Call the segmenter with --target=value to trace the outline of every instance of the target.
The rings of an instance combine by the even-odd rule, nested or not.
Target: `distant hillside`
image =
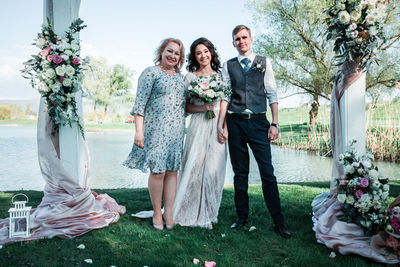
[[[19,107],[23,110],[25,111],[28,105],[30,106],[30,110],[37,111],[39,107],[40,100],[39,98],[36,98],[32,99],[0,99],[0,105],[15,105]]]

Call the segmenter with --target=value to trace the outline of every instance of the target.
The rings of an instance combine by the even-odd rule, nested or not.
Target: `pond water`
[[[141,171],[128,169],[121,165],[129,153],[133,142],[133,132],[87,132],[87,138],[90,154],[90,179],[89,184],[91,188],[101,189],[110,188],[140,188],[147,187],[148,173],[142,173]],[[44,182],[41,175],[37,157],[36,126],[0,126],[0,191],[13,190],[43,190]],[[279,183],[294,182],[329,181],[332,167],[332,159],[320,157],[311,153],[272,146],[272,157],[277,179]],[[389,179],[400,179],[400,164],[384,162],[377,162],[379,168]],[[257,185],[260,181],[257,165],[253,156],[251,154],[249,182]],[[227,170],[224,184],[233,184],[233,178],[232,167],[228,158]]]

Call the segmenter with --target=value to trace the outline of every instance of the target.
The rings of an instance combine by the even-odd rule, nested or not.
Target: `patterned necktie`
[[[250,59],[246,58],[244,58],[241,60],[241,64],[242,63],[244,64],[244,68],[243,68],[246,73],[250,68]]]

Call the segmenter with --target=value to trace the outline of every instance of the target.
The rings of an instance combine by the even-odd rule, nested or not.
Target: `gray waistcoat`
[[[267,107],[266,102],[266,96],[264,82],[264,74],[266,73],[254,69],[255,64],[261,64],[264,70],[266,69],[266,58],[258,55],[255,58],[249,71],[245,73],[237,58],[230,59],[227,63],[228,71],[231,81],[232,91],[231,100],[228,109],[235,113],[242,113],[245,109],[249,109],[255,113],[264,113]]]

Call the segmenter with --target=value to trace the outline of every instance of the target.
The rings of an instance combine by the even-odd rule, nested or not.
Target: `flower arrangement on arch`
[[[387,17],[389,5],[393,5],[392,0],[335,0],[333,5],[326,11],[326,17],[325,21],[328,27],[327,36],[327,40],[334,40],[334,50],[336,54],[337,65],[340,65],[347,61],[351,61],[360,60],[360,69],[368,68],[373,61],[377,61],[376,54],[377,56],[379,44],[383,42],[385,38],[383,31],[383,26]]]
[[[384,224],[386,216],[386,211],[388,203],[389,189],[388,179],[383,177],[376,166],[372,162],[374,156],[370,153],[358,157],[352,143],[348,152],[339,156],[339,163],[343,164],[344,168],[344,175],[337,179],[338,191],[337,198],[339,202],[343,203],[342,213],[338,218],[349,223],[351,222],[361,226],[367,235],[371,235],[375,233],[379,226]]]
[[[193,103],[193,100],[196,99],[201,101],[210,103],[218,99],[223,99],[231,95],[231,89],[229,85],[222,80],[220,75],[216,73],[211,74],[213,75],[203,77],[203,76],[198,77],[189,84],[188,89],[188,95],[191,102]],[[207,119],[211,119],[215,118],[215,114],[213,110],[208,110],[205,115]]]
[[[41,33],[39,33],[34,45],[42,50],[36,55],[32,55],[33,58],[24,63],[24,69],[21,71],[24,78],[30,79],[32,87],[36,89],[45,99],[47,106],[47,110],[54,130],[58,130],[60,126],[68,125],[72,128],[72,123],[76,122],[84,139],[84,130],[77,111],[75,96],[77,92],[82,91],[81,82],[83,76],[82,72],[88,63],[88,58],[84,59],[80,58],[80,48],[79,41],[76,40],[75,35],[86,27],[81,19],[77,19],[71,24],[64,37],[55,34],[49,21],[43,25]]]

